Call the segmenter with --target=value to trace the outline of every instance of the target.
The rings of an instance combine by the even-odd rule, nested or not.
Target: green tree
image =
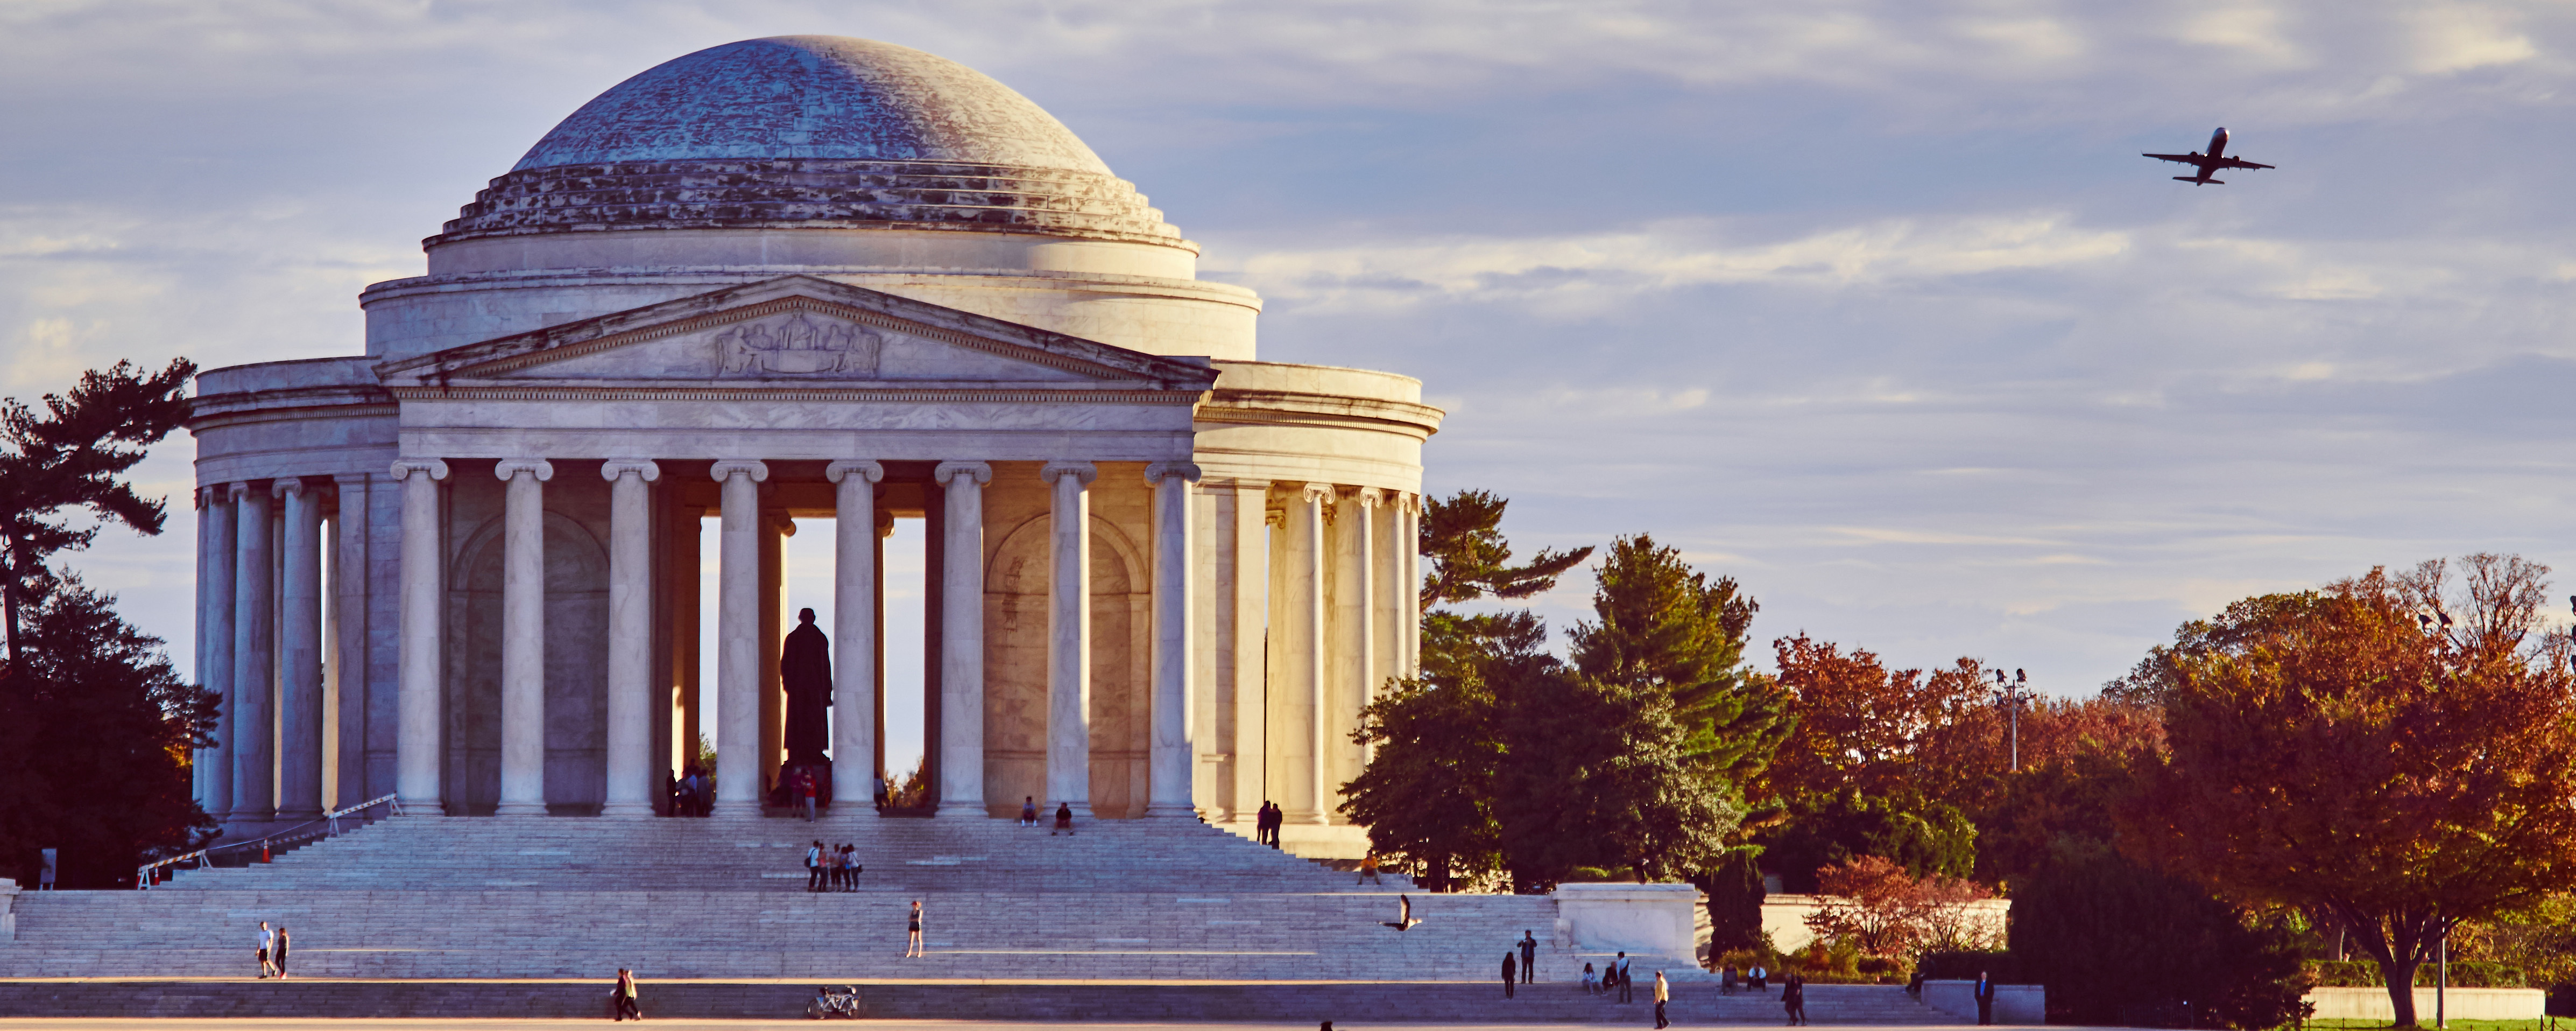
[[[1712,932],[1710,948],[1711,964],[1723,952],[1760,947],[1763,937],[1761,906],[1767,892],[1760,864],[1761,847],[1752,845],[1736,845],[1728,848],[1718,860],[1691,878],[1691,883],[1705,894]]]
[[[1852,787],[1835,793],[1803,796],[1791,802],[1784,820],[1765,830],[1761,837],[1767,866],[1781,877],[1784,889],[1793,893],[1815,893],[1819,870],[1870,855],[1892,860],[1914,879],[1935,875],[1964,878],[1974,871],[1979,830],[1955,807],[1935,801],[1869,796]]]
[[[1508,689],[1529,669],[1546,664],[1544,624],[1526,611],[1469,617],[1438,610],[1425,617],[1424,677],[1401,680],[1362,711],[1362,724],[1354,739],[1374,747],[1368,768],[1342,788],[1346,797],[1339,810],[1368,827],[1372,849],[1420,871],[1423,885],[1433,891],[1452,891],[1457,878],[1490,875],[1500,864],[1500,826],[1493,811],[1495,781],[1504,753],[1495,685]]]
[[[19,657],[0,685],[0,874],[31,883],[41,847],[60,849],[59,883],[66,888],[128,887],[140,862],[200,845],[216,826],[189,795],[188,750],[208,745],[219,698],[179,680],[156,638],[144,635],[116,615],[111,596],[86,588],[74,574],[50,577],[30,608]]]
[[[2071,843],[2016,887],[2009,943],[2024,972],[2046,986],[2051,1007],[2078,1024],[2152,1026],[2150,1008],[2190,1004],[2195,1012],[2190,1026],[2218,1025],[2245,1029],[2278,1027],[2291,1021],[2306,987],[2294,938],[2278,924],[2260,922],[2187,880],[2142,868],[2100,843]]]
[[[1650,694],[1664,697],[1685,735],[1684,755],[1739,788],[1763,770],[1795,724],[1785,715],[1785,698],[1774,684],[1750,671],[1742,659],[1746,633],[1758,606],[1730,577],[1712,581],[1686,564],[1675,549],[1658,546],[1647,533],[1615,539],[1599,571],[1594,599],[1596,622],[1578,623],[1572,634],[1571,664],[1587,676],[1642,698]]]
[[[1502,717],[1507,754],[1496,804],[1505,860],[1519,892],[1546,891],[1580,866],[1629,867],[1641,883],[1708,868],[1726,852],[1725,838],[1743,815],[1729,783],[1713,776],[1687,749],[1690,739],[1667,696],[1613,685],[1563,667],[1551,667],[1526,678]]]
[[[44,395],[41,413],[13,398],[0,401],[0,604],[11,662],[22,659],[20,641],[24,609],[42,597],[50,575],[45,561],[54,553],[86,547],[106,521],[120,522],[143,535],[157,535],[164,525],[165,501],[140,497],[121,477],[185,419],[187,402],[183,394],[196,366],[177,358],[161,371],[151,375],[123,360],[106,370],[89,370],[67,395]],[[68,522],[69,510],[85,510],[96,520],[88,526]]]
[[[1498,527],[1509,501],[1486,491],[1463,490],[1447,499],[1426,497],[1419,532],[1419,550],[1428,567],[1419,598],[1425,610],[1443,603],[1463,603],[1487,597],[1514,599],[1530,597],[1550,589],[1561,574],[1586,560],[1594,549],[1588,546],[1568,551],[1542,549],[1528,564],[1512,565],[1512,549]]]
[[[2378,571],[2307,593],[2247,598],[2206,624],[2188,625],[2131,678],[2132,692],[2162,703],[2169,753],[2141,770],[2141,793],[2120,813],[2121,847],[2236,898],[2330,913],[2381,967],[2400,1026],[2416,1023],[2411,986],[2417,968],[2455,924],[2528,908],[2576,886],[2576,692],[2565,636],[2543,634],[2547,569],[2513,556],[2474,555],[2456,585],[2445,562],[2428,562],[2403,575]]]

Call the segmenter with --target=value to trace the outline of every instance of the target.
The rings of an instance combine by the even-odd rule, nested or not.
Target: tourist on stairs
[[[805,864],[809,873],[807,890],[812,893],[823,890],[824,871],[822,863],[822,843],[818,840],[814,840],[805,856]]]
[[[1664,972],[1659,970],[1655,976],[1653,996],[1655,1019],[1655,1027],[1659,1030],[1671,1026],[1665,1010],[1670,998],[1670,988]]]
[[[908,927],[908,941],[905,956],[909,958],[927,955],[923,939],[923,910],[921,901],[916,899],[912,902]]]
[[[636,985],[630,968],[619,968],[616,985],[612,992],[613,1022],[631,1018],[639,1021],[643,1019]]]
[[[1054,836],[1059,832],[1067,836],[1071,836],[1075,833],[1073,821],[1073,816],[1068,803],[1060,803],[1055,815],[1054,829],[1050,830],[1050,836]]]
[[[1038,825],[1039,816],[1032,796],[1024,796],[1024,804],[1021,812],[1020,821],[1021,826],[1025,828],[1033,828]]]
[[[1500,964],[1505,998],[1513,998],[1515,986],[1518,981],[1518,967],[1513,953],[1508,951]]]

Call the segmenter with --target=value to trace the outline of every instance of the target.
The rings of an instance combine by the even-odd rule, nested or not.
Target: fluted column
[[[768,467],[760,461],[732,460],[714,463],[711,476],[721,484],[720,569],[717,657],[717,799],[713,814],[730,818],[758,818],[762,775],[756,753],[760,743],[759,654],[759,538],[762,529],[757,485],[768,477]]]
[[[1328,757],[1330,753],[1327,658],[1325,506],[1332,503],[1336,492],[1330,483],[1306,483],[1300,491],[1297,505],[1289,514],[1291,529],[1290,607],[1285,616],[1296,624],[1294,639],[1300,649],[1290,689],[1294,702],[1305,714],[1304,766],[1290,773],[1303,793],[1302,808],[1289,815],[1301,824],[1329,823],[1330,794],[1327,785]]]
[[[1192,781],[1196,759],[1193,735],[1193,624],[1196,614],[1192,599],[1190,485],[1202,477],[1199,467],[1189,462],[1156,462],[1147,466],[1144,479],[1153,487],[1152,632],[1150,676],[1149,818],[1180,818],[1197,816]]]
[[[211,558],[209,545],[208,492],[201,488],[192,492],[196,538],[193,658],[190,674],[201,688],[210,684],[211,679],[207,666],[208,644],[207,632],[210,617],[209,576]],[[207,749],[192,745],[189,766],[191,774],[191,798],[202,810],[212,810],[209,788]]]
[[[834,812],[846,815],[871,814],[878,737],[877,670],[878,545],[873,486],[885,476],[882,464],[873,461],[843,460],[829,463],[824,474],[836,487],[832,657],[833,665],[832,759]]]
[[[447,465],[439,459],[401,459],[391,464],[391,476],[402,485],[400,620],[396,793],[404,816],[443,816],[442,791],[442,574],[443,554],[438,482],[450,475]]]
[[[217,485],[202,490],[207,560],[205,567],[205,649],[201,677],[205,687],[216,695],[220,707],[213,733],[214,745],[205,750],[205,810],[220,821],[231,812],[233,800],[232,756],[235,750],[235,702],[233,691],[236,598],[234,509],[228,485]]]
[[[649,775],[652,719],[656,696],[652,675],[652,586],[649,484],[658,479],[658,466],[650,460],[605,461],[600,474],[611,483],[606,789],[602,817],[642,818],[654,815],[650,789],[658,786]]]
[[[1397,652],[1397,676],[1416,678],[1421,675],[1419,650],[1420,624],[1419,525],[1421,501],[1419,494],[1401,496],[1395,508],[1395,527],[1393,545],[1397,561],[1395,648]]]
[[[233,817],[236,821],[266,821],[274,816],[274,791],[271,744],[274,730],[270,699],[274,671],[270,505],[269,493],[243,484],[235,484],[230,493],[235,513],[234,680]]]
[[[982,486],[991,480],[991,467],[984,462],[948,461],[935,466],[934,479],[945,487],[941,631],[940,801],[937,816],[944,818],[981,818],[989,816],[984,791],[984,635]]]
[[[505,483],[502,626],[500,799],[495,816],[545,816],[545,604],[544,483],[552,478],[552,466],[543,459],[514,459],[497,462],[494,474]]]
[[[321,812],[323,716],[321,506],[318,494],[293,477],[274,481],[271,494],[282,503],[283,543],[280,594],[281,681],[279,820],[295,822],[317,818]]]
[[[1047,750],[1045,791],[1048,801],[1069,804],[1077,819],[1092,817],[1090,774],[1091,707],[1090,594],[1091,570],[1088,484],[1096,478],[1097,468],[1090,462],[1050,461],[1040,471],[1051,492],[1050,527]]]
[[[368,653],[369,543],[371,520],[370,475],[362,473],[336,476],[336,538],[331,595],[335,640],[326,643],[336,662],[337,712],[326,717],[337,721],[336,755],[326,756],[326,763],[337,764],[335,808],[342,808],[377,797],[367,784],[366,731],[370,684]]]

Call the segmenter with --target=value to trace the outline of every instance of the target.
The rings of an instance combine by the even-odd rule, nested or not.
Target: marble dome
[[[624,228],[779,228],[869,225],[1001,230],[1186,246],[1174,228],[1060,121],[1004,84],[956,62],[890,43],[833,36],[782,36],[729,43],[673,59],[628,79],[588,102],[537,142],[508,174],[494,180],[429,245],[487,236]]]

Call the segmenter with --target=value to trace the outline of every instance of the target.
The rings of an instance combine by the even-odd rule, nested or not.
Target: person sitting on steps
[[[1069,804],[1060,802],[1059,807],[1055,814],[1054,828],[1050,832],[1050,836],[1055,836],[1058,832],[1070,837],[1075,833],[1072,813]]]
[[[1024,796],[1024,802],[1020,818],[1020,826],[1028,828],[1032,828],[1038,825],[1039,816],[1032,796]]]

